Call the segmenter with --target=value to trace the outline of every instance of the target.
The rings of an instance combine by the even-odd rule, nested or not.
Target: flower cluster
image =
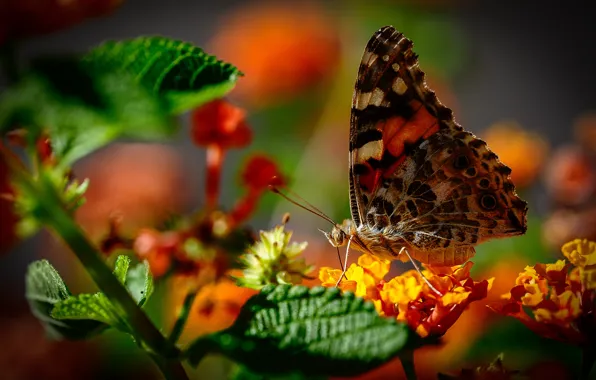
[[[357,295],[373,301],[380,314],[384,316],[397,318],[397,320],[404,321],[422,337],[433,336],[442,336],[457,320],[461,314],[471,302],[486,298],[488,291],[492,284],[492,279],[477,282],[470,278],[470,271],[473,264],[469,262],[462,266],[448,267],[430,267],[422,271],[422,274],[435,289],[434,291],[416,270],[410,270],[386,282],[384,278],[389,271],[390,262],[380,259],[368,254],[362,254],[358,260],[358,264],[352,264],[346,272],[346,278],[339,285],[341,289],[352,291]],[[325,267],[320,269],[319,278],[324,286],[335,286],[341,274],[341,270]]]
[[[545,337],[581,346],[592,345],[596,342],[596,243],[591,241],[577,239],[562,246],[562,251],[568,261],[560,260],[552,264],[537,264],[533,267],[528,266],[521,272],[516,280],[516,285],[511,289],[510,293],[504,296],[505,301],[489,306],[494,310],[502,314],[513,316],[519,320],[536,333]]]
[[[285,230],[285,222],[284,225],[277,226],[269,231],[260,231],[261,240],[249,248],[247,253],[240,258],[244,266],[243,277],[238,278],[238,283],[242,286],[250,288],[259,289],[268,284],[300,284],[315,267],[306,264],[304,258],[299,257],[307,246],[307,242],[297,243],[290,243],[292,233]]]
[[[147,260],[155,277],[163,276],[169,273],[195,277],[199,277],[197,285],[205,284],[220,279],[230,267],[235,255],[241,252],[254,240],[250,231],[241,225],[250,217],[261,197],[270,185],[281,186],[285,182],[276,164],[269,158],[263,155],[254,155],[247,161],[241,177],[246,192],[230,210],[222,211],[218,204],[221,190],[221,174],[226,154],[229,149],[246,147],[251,141],[252,133],[247,124],[245,111],[219,98],[193,111],[191,137],[195,145],[206,148],[207,162],[205,184],[205,206],[193,216],[172,221],[166,229],[145,228],[140,230],[133,239],[126,239],[118,236],[118,231],[112,228],[109,235],[102,244],[103,248],[118,247],[131,248],[141,260]],[[106,249],[106,253],[111,253],[111,249]]]

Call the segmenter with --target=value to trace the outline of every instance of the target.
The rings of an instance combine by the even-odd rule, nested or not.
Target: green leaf
[[[206,354],[217,353],[225,355],[255,372],[269,374],[300,373],[310,376],[351,376],[365,372],[386,362],[405,349],[409,349],[420,342],[407,326],[392,319],[380,317],[372,304],[349,293],[341,293],[338,289],[317,287],[312,289],[303,286],[271,285],[263,288],[261,292],[247,301],[234,325],[226,330],[202,337],[191,344],[186,353],[190,363],[196,366]]]
[[[120,41],[109,41],[94,49],[84,57],[84,61],[94,67],[108,68],[116,70],[124,70],[156,94],[162,95],[167,99],[171,112],[179,113],[198,106],[211,100],[222,97],[234,87],[237,80],[241,74],[237,68],[206,53],[201,49],[189,43],[162,37],[143,37],[135,39]]]
[[[108,326],[103,323],[89,320],[83,321],[70,320],[66,321],[57,320],[51,317],[51,312],[55,305],[71,297],[71,294],[58,273],[47,260],[41,260],[30,263],[26,276],[26,297],[28,301],[32,312],[42,323],[49,337],[53,339],[84,339],[94,335],[100,332]]]
[[[103,293],[99,292],[94,294],[82,294],[75,296],[70,296],[55,303],[54,307],[51,313],[51,317],[57,320],[88,320],[97,321],[127,333],[131,332],[126,321],[121,318],[119,312],[106,296]],[[153,283],[148,264],[144,263],[138,264],[129,271],[131,260],[129,257],[124,255],[119,255],[116,260],[113,273],[121,283],[125,285],[133,297],[139,305],[144,304],[150,295],[153,289]]]
[[[160,139],[171,135],[176,129],[171,121],[165,101],[155,95],[126,72],[102,70],[96,67],[92,68],[72,59],[47,60],[36,62],[33,69],[22,81],[6,90],[0,99],[0,131],[6,131],[15,126],[27,126],[30,146],[44,132],[50,136],[53,150],[60,164],[67,167],[78,159],[120,137],[148,139]]]
[[[129,270],[127,276],[125,285],[137,303],[141,306],[145,305],[145,304],[153,292],[153,279],[148,262],[146,261],[137,265]]]
[[[116,260],[113,273],[123,285],[124,284],[126,283],[127,275],[129,268],[131,260],[128,256],[123,255],[119,255]]]
[[[119,329],[126,331],[126,325],[119,317],[117,312],[107,297],[102,293],[94,294],[81,294],[76,296],[72,296],[64,300],[57,303],[52,311],[51,316],[56,319],[61,320],[94,320]]]

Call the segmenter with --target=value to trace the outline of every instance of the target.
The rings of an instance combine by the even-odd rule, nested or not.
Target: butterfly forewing
[[[444,250],[456,246],[471,246],[487,239],[522,234],[526,228],[526,203],[519,198],[509,177],[510,169],[499,161],[482,140],[463,130],[454,120],[451,110],[440,103],[433,91],[426,86],[423,73],[419,68],[417,56],[412,50],[412,42],[392,27],[384,27],[375,33],[367,45],[360,67],[353,97],[350,138],[350,193],[352,217],[361,232],[359,238],[366,245],[376,239],[389,249],[393,246],[404,246],[415,252]],[[423,261],[429,255],[416,255]],[[433,261],[440,261],[435,254]]]

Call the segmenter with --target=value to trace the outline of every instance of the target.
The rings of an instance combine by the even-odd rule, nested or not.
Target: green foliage
[[[35,261],[30,265],[26,277],[26,296],[29,301],[32,312],[43,324],[49,336],[55,339],[83,339],[94,335],[109,327],[113,327],[119,330],[130,333],[127,321],[123,320],[120,313],[103,293],[72,295],[57,272],[47,260]],[[126,256],[119,256],[115,265],[114,274],[129,290],[139,305],[144,304],[152,292],[153,286],[153,280],[146,263],[141,263],[129,270],[131,260]]]
[[[143,37],[131,40],[106,42],[93,50],[85,56],[84,61],[94,66],[123,70],[133,75],[135,80],[143,84],[155,94],[164,95],[171,112],[179,113],[224,95],[234,87],[236,81],[241,74],[238,69],[230,64],[219,60],[215,57],[207,54],[201,49],[188,43],[161,37]]]
[[[101,322],[124,332],[132,333],[126,321],[122,319],[121,314],[105,295],[99,292],[94,294],[82,294],[75,296],[71,296],[56,303],[51,313],[51,317],[60,320],[91,320]],[[153,287],[153,280],[146,263],[139,264],[129,272],[130,258],[122,255],[117,258],[113,274],[121,283],[125,285],[140,306],[144,304],[152,291]]]
[[[126,286],[136,302],[140,306],[144,306],[147,301],[153,292],[154,286],[153,279],[148,262],[146,261],[130,269],[126,275]]]
[[[14,208],[19,217],[16,229],[17,234],[22,238],[29,237],[38,231],[43,224],[43,220],[45,213],[42,204],[43,198],[37,195],[37,184],[45,190],[50,189],[59,189],[59,191],[47,192],[49,191],[43,191],[44,197],[51,197],[50,194],[57,193],[57,197],[51,201],[60,205],[70,214],[71,214],[86,201],[83,196],[89,184],[88,179],[81,182],[75,179],[70,179],[67,171],[62,168],[46,166],[45,165],[40,168],[36,179],[27,175],[15,176],[12,184],[15,190],[18,195],[15,200]]]
[[[51,312],[55,305],[68,299],[72,296],[62,279],[58,273],[47,260],[41,260],[30,263],[26,276],[26,297],[28,301],[32,312],[42,323],[48,336],[53,339],[84,339],[94,335],[109,327],[104,323],[93,320],[58,320],[51,317]]]
[[[191,344],[186,353],[191,364],[196,365],[207,353],[220,353],[245,366],[251,371],[267,374],[301,373],[308,376],[343,376],[363,373],[399,355],[402,350],[411,348],[418,343],[414,333],[404,324],[379,316],[373,304],[355,296],[351,293],[341,293],[338,289],[317,287],[312,289],[302,286],[281,285],[277,286],[268,285],[257,295],[247,301],[234,325],[228,329],[200,338]]]
[[[165,106],[161,99],[155,96],[146,88],[136,83],[133,76],[123,72],[92,69],[75,59],[39,60],[31,72],[20,82],[8,89],[0,99],[0,130],[5,131],[15,126],[27,127],[31,140],[45,133],[50,136],[53,150],[61,165],[68,166],[78,159],[119,137],[140,138],[146,139],[166,137],[174,131]],[[28,145],[33,146],[35,141],[30,141]]]
[[[148,139],[162,139],[172,134],[176,129],[170,118],[171,113],[179,113],[226,94],[234,85],[240,74],[236,68],[205,53],[200,49],[190,44],[161,37],[150,37],[102,44],[80,59],[70,58],[39,59],[33,62],[30,72],[23,76],[22,80],[6,90],[0,98],[0,131],[4,132],[15,127],[24,127],[28,129],[29,146],[34,146],[35,140],[44,132],[50,136],[53,150],[61,165],[68,166],[78,159],[120,137]]]

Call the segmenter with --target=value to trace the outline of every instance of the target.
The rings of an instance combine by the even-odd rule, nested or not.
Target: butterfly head
[[[348,237],[346,233],[343,230],[340,225],[335,225],[331,231],[329,232],[323,231],[321,230],[332,246],[336,247],[340,247],[346,244]]]
[[[340,247],[346,244],[349,239],[349,237],[353,232],[353,224],[352,220],[347,219],[341,224],[335,224],[331,231],[328,232],[321,230],[332,246],[336,247]]]

